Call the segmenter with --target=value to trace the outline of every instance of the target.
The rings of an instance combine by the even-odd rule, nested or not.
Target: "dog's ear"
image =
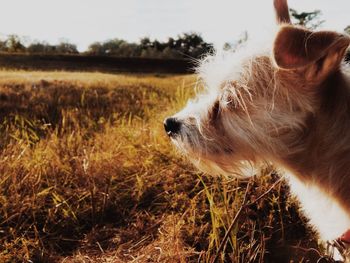
[[[277,23],[279,24],[286,23],[290,24],[291,23],[290,19],[289,10],[287,2],[287,0],[274,0],[274,6],[276,15]]]
[[[307,78],[309,79],[320,80],[327,76],[338,68],[350,43],[350,37],[335,32],[327,31],[313,32],[303,28],[288,26],[282,26],[275,39],[273,50],[273,55],[276,63],[280,68],[289,69],[295,69],[302,68],[305,72]]]

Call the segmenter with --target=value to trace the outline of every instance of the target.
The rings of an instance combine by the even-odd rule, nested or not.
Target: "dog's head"
[[[343,57],[350,41],[348,37],[334,32],[327,31],[313,32],[301,27],[291,26],[286,0],[274,0],[275,8],[279,25],[278,31],[272,43],[266,50],[256,51],[256,46],[252,49],[247,46],[231,52],[218,52],[205,58],[198,69],[200,83],[204,90],[181,111],[168,118],[164,122],[165,129],[173,143],[202,169],[211,173],[231,174],[237,172],[243,162],[256,163],[262,161],[279,161],[305,149],[304,141],[313,118],[320,106],[323,86],[334,74],[338,74]]]

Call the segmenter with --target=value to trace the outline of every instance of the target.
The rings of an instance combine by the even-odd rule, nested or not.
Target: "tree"
[[[0,52],[7,52],[8,50],[6,40],[0,40]]]
[[[20,38],[16,35],[10,35],[6,41],[6,45],[8,53],[9,52],[21,52],[25,51],[25,47],[21,42]]]
[[[225,50],[233,50],[233,51],[237,49],[238,47],[247,42],[249,36],[247,31],[244,31],[241,35],[239,39],[232,43],[228,42],[224,43],[223,48]]]
[[[77,49],[76,45],[66,42],[60,42],[56,47],[56,52],[59,54],[77,54],[79,53]]]
[[[318,27],[323,23],[324,23],[324,20],[320,20],[321,12],[320,10],[316,10],[312,12],[298,12],[294,9],[290,8],[290,12],[293,20],[295,21],[294,24],[304,26],[310,29],[314,29]]]
[[[140,44],[142,49],[146,49],[150,47],[152,46],[150,45],[152,45],[149,37],[145,37],[140,40]]]
[[[348,26],[344,29],[345,33],[349,34],[350,36],[350,25]]]
[[[88,47],[87,53],[93,55],[103,55],[104,53],[102,45],[100,42],[95,42],[91,44]]]
[[[209,52],[213,49],[213,45],[204,41],[200,34],[195,33],[191,32],[193,33],[185,33],[179,36],[178,37],[174,42],[174,49],[177,50],[182,57],[188,57],[197,59],[201,57],[203,55]]]
[[[169,38],[168,39],[168,40],[166,44],[167,48],[173,49],[174,47],[175,49],[175,39],[171,37]]]
[[[110,54],[117,55],[120,47],[123,44],[127,42],[125,40],[117,39],[111,39],[113,40],[109,40],[103,43],[102,47],[103,49],[103,53],[106,54]]]

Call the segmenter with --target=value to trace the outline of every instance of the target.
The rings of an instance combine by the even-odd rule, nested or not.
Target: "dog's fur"
[[[337,238],[350,228],[350,75],[342,61],[350,40],[347,36],[329,31],[312,32],[307,29],[290,25],[290,22],[286,0],[275,0],[277,19],[280,23],[278,31],[272,43],[267,49],[259,51],[254,48],[242,47],[234,52],[219,52],[204,59],[198,69],[205,91],[192,101],[181,111],[173,116],[181,125],[181,129],[175,134],[171,134],[172,141],[182,151],[200,168],[212,174],[241,174],[247,164],[259,165],[264,162],[272,163],[284,170],[289,179],[292,191],[297,195],[307,216],[319,232],[322,239],[328,240]]]

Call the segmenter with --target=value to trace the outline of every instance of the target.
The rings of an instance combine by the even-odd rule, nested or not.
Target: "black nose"
[[[164,121],[164,126],[165,130],[169,136],[173,136],[179,133],[179,132],[181,128],[181,122],[179,122],[176,118],[170,117],[171,118],[166,118]]]

